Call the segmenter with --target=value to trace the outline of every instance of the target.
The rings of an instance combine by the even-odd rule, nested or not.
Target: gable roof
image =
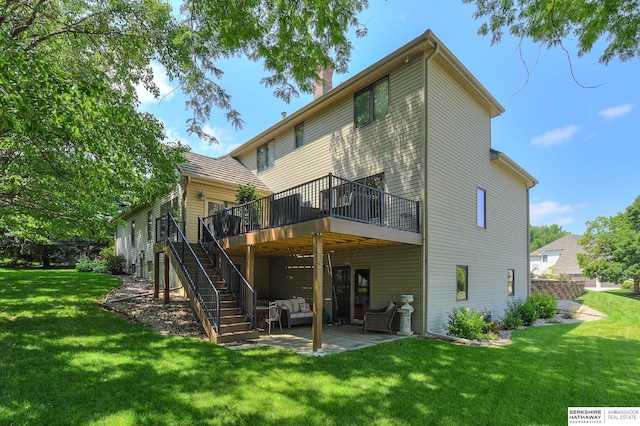
[[[178,169],[182,175],[204,178],[225,183],[238,184],[236,185],[251,183],[257,187],[262,193],[271,193],[272,191],[254,174],[238,161],[232,157],[227,155],[219,158],[214,158],[191,152],[187,152],[183,154],[187,162],[179,165]]]
[[[553,268],[578,268],[577,255],[579,253],[586,253],[583,247],[578,242],[582,237],[581,235],[567,234],[566,235],[538,249],[531,253],[531,256],[539,256],[550,251],[562,251],[561,255],[553,266]]]

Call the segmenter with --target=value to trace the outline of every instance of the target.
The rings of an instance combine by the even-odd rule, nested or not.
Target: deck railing
[[[337,217],[349,220],[418,233],[420,221],[420,206],[419,202],[391,194],[378,189],[329,174],[329,175],[248,203],[222,210],[204,219],[204,224],[209,227],[217,238],[227,237],[247,233],[252,231],[288,225],[325,217]]]
[[[161,217],[156,220],[156,230],[159,227],[165,230],[165,238],[178,262],[182,271],[187,279],[190,286],[197,298],[207,317],[218,335],[220,331],[220,295],[188,241],[183,233],[181,224],[174,219],[172,215],[170,213]]]
[[[257,298],[255,290],[251,287],[214,236],[201,217],[198,220],[198,242],[207,255],[211,263],[217,272],[221,279],[225,281],[227,287],[234,297],[244,313],[252,324],[252,328],[256,328],[256,312]]]

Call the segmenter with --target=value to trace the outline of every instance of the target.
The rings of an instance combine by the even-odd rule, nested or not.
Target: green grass
[[[407,339],[366,349],[321,357],[308,357],[272,349],[234,351],[194,339],[164,337],[140,325],[131,324],[100,308],[98,301],[119,282],[109,276],[71,271],[0,271],[0,424],[148,425],[199,424],[228,425],[266,424],[281,425],[402,425],[425,424],[459,425],[478,424],[566,424],[568,406],[639,406],[640,389],[640,301],[624,296],[625,292],[589,293],[582,298],[585,303],[610,315],[606,319],[588,323],[531,328],[513,333],[514,344],[507,347],[468,347],[430,340]]]

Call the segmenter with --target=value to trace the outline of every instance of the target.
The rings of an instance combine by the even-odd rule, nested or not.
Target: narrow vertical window
[[[477,226],[481,228],[486,229],[486,191],[481,188],[477,188]]]
[[[296,125],[294,129],[295,144],[295,148],[298,148],[304,145],[304,123],[299,123],[301,124]]]
[[[135,220],[132,220],[131,223],[131,230],[130,228],[131,234],[131,247],[135,247],[136,245],[136,239],[135,224]]]
[[[274,148],[275,142],[273,140],[257,148],[257,169],[259,172],[267,169],[273,167],[274,163]]]
[[[152,210],[148,210],[147,225],[147,233],[148,241],[152,241],[153,239],[153,221]]]
[[[507,284],[508,296],[513,296],[515,293],[515,285],[514,281],[515,273],[514,269],[508,269],[508,282]]]
[[[457,265],[456,270],[456,280],[457,284],[456,291],[456,300],[468,300],[468,266]]]

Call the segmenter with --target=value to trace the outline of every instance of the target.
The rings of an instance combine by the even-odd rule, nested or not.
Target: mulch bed
[[[162,335],[175,335],[195,338],[203,340],[209,340],[199,320],[193,311],[187,298],[183,297],[177,289],[170,291],[170,301],[166,306],[163,302],[162,291],[158,299],[153,298],[154,284],[149,280],[126,275],[116,276],[122,281],[122,285],[108,293],[106,297],[101,304],[104,309],[111,311],[131,322],[143,324],[150,327]]]

